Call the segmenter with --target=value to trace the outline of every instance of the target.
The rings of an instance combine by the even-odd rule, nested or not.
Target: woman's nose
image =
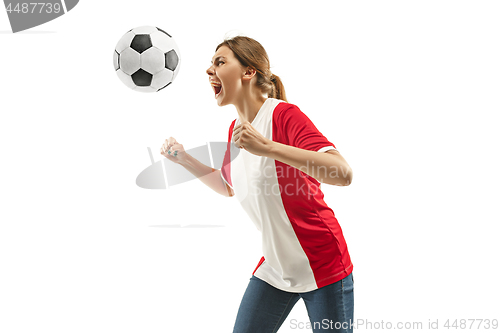
[[[214,73],[213,66],[210,66],[206,71],[207,74],[209,75],[213,75]]]

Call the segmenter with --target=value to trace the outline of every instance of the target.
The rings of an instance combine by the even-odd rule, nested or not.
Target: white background
[[[0,10],[1,118],[0,330],[5,333],[24,332],[231,332],[238,307],[252,272],[261,255],[260,235],[235,199],[222,197],[196,180],[164,190],[145,190],[135,185],[136,176],[151,163],[146,147],[151,147],[156,161],[163,141],[172,135],[189,150],[209,142],[226,140],[228,128],[237,115],[233,106],[218,108],[205,73],[218,43],[228,34],[243,33],[261,42],[270,56],[272,71],[283,79],[289,101],[299,106],[342,154],[354,170],[353,184],[347,187],[322,186],[326,200],[340,221],[354,265],[355,293],[355,317],[376,323],[421,322],[438,319],[442,331],[446,319],[500,319],[498,258],[499,190],[498,126],[500,75],[500,6],[497,1],[232,1],[84,1],[55,21],[12,35],[6,13]],[[114,74],[112,58],[114,47],[125,31],[141,25],[157,25],[174,36],[181,50],[182,64],[175,83],[158,93],[148,94],[131,91]],[[299,300],[279,332],[311,332],[292,328],[292,321],[308,322],[305,305]]]

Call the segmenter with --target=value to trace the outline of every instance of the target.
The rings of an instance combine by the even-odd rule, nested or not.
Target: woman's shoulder
[[[285,119],[287,118],[300,116],[304,115],[303,113],[297,105],[280,100],[276,100],[278,101],[278,103],[274,110],[274,119],[276,120],[281,119]]]

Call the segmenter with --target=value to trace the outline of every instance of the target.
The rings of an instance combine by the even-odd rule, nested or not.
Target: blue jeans
[[[298,332],[306,332],[305,327],[311,327],[313,332],[333,332],[352,333],[352,326],[354,310],[354,286],[352,273],[341,280],[313,291],[301,293],[295,293],[283,291],[274,287],[253,275],[245,292],[238,311],[233,333],[276,333],[300,297],[304,300],[310,321],[309,323],[300,322],[292,319],[290,323],[292,328],[297,328]]]

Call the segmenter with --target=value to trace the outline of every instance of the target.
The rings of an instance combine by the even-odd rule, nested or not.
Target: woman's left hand
[[[273,141],[266,138],[257,131],[247,120],[242,123],[234,127],[233,132],[233,140],[237,148],[242,148],[251,153],[258,156],[264,156],[270,151]]]

